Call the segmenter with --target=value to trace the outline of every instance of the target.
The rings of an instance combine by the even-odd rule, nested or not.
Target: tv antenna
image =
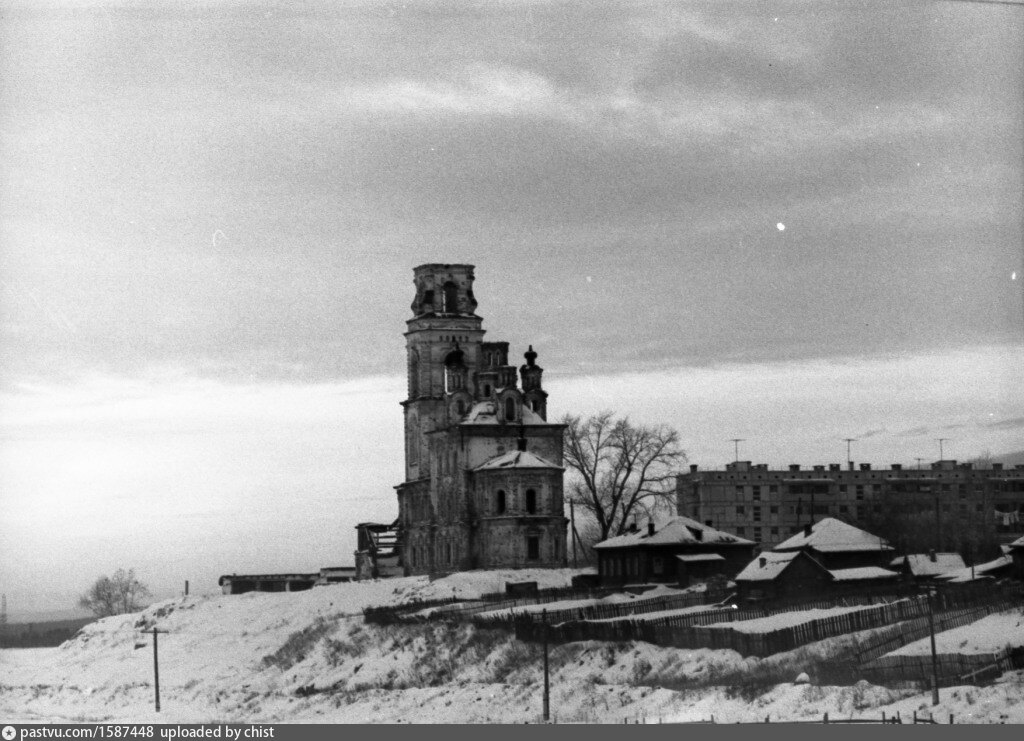
[[[843,439],[847,444],[847,459],[848,465],[852,468],[851,447],[851,443],[858,440],[854,438],[845,438]]]
[[[738,451],[738,447],[739,443],[745,441],[745,439],[735,438],[729,440],[734,441],[734,451],[735,459],[734,457],[735,463],[739,461]]]

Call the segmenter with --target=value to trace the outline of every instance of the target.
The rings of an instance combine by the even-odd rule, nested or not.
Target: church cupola
[[[528,351],[523,355],[527,363],[519,368],[522,386],[524,406],[546,421],[546,402],[547,394],[542,388],[542,379],[543,369],[536,364],[537,354],[530,345]]]

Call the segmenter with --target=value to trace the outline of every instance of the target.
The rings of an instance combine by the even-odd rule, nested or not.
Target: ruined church
[[[486,342],[473,291],[474,266],[462,264],[427,264],[414,268],[415,297],[406,330],[408,394],[404,402],[405,456],[405,481],[397,486],[401,559],[406,575],[486,568],[554,567],[566,565],[566,520],[563,509],[562,425],[547,422],[547,395],[542,386],[542,370],[531,345],[524,355],[525,361],[518,369],[509,363],[508,342]]]

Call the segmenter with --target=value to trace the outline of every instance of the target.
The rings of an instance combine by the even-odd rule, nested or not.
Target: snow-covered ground
[[[111,721],[164,722],[519,722],[539,720],[541,705],[541,647],[518,642],[505,631],[480,629],[470,624],[366,625],[360,613],[362,607],[451,596],[468,597],[501,590],[505,581],[537,580],[542,586],[566,585],[573,571],[534,573],[477,572],[436,580],[413,578],[334,585],[304,592],[189,598],[159,603],[138,614],[109,618],[92,625],[58,649],[0,650],[0,716],[7,722]],[[552,711],[559,721],[620,722],[625,719],[749,721],[816,718],[826,711],[833,717],[930,710],[929,694],[890,690],[862,683],[851,687],[780,684],[747,691],[734,678],[774,666],[795,677],[804,661],[821,660],[850,642],[844,636],[781,656],[746,660],[733,651],[672,649],[643,643],[579,642],[551,648]],[[955,713],[958,720],[1024,722],[1024,677],[1014,672],[994,687],[944,689],[937,717]],[[168,632],[159,638],[162,713],[153,711],[152,636],[143,631],[155,626]]]
[[[802,624],[823,618],[875,608],[871,605],[861,606],[825,608],[819,608],[779,613],[765,617],[740,621],[715,623],[707,627],[724,628],[731,628],[739,632],[748,633],[765,633]]]
[[[936,652],[943,654],[951,653],[960,654],[994,653],[1008,647],[1017,647],[1024,646],[1024,610],[1018,608],[985,617],[969,625],[936,634]],[[890,653],[890,655],[931,655],[930,637],[914,642]]]

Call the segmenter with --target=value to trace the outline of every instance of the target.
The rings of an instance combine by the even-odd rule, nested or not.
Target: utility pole
[[[934,616],[932,600],[933,590],[932,586],[927,586],[927,595],[930,635],[931,652],[932,662],[932,702],[933,706],[939,705],[938,672],[935,633]]]
[[[160,713],[161,707],[160,701],[159,680],[158,647],[158,633],[167,633],[167,631],[159,630],[155,626],[152,628],[153,640],[154,679],[155,701],[155,711]]]
[[[550,718],[549,689],[549,662],[548,639],[548,632],[547,611],[543,608],[542,613],[543,637],[543,664],[544,678],[543,701],[543,718],[544,722],[548,722]]]
[[[853,463],[851,455],[851,443],[857,440],[853,438],[844,438],[847,444],[847,460],[849,469],[852,470],[853,468]]]
[[[732,438],[734,439],[729,439],[734,442],[734,461],[737,462],[739,461],[738,450],[738,446],[739,442],[745,441],[745,439]]]
[[[574,514],[574,501],[570,499],[570,514],[572,537],[573,569],[577,568],[577,551],[576,542],[577,538]]]

